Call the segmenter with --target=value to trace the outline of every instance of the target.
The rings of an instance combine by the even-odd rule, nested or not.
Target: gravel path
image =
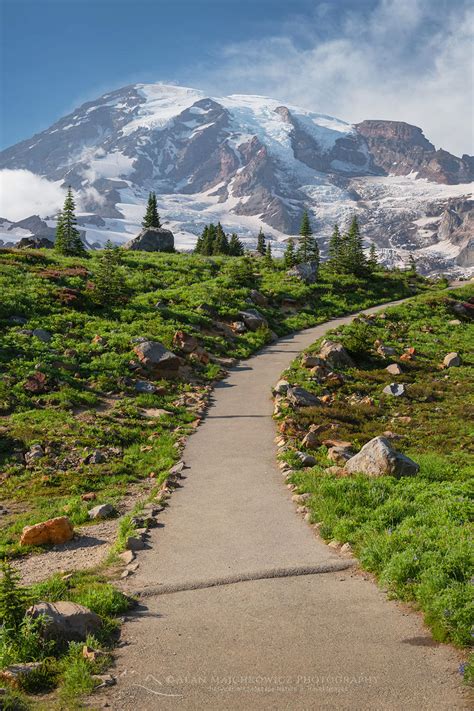
[[[350,321],[346,317],[282,339],[231,370],[229,376],[215,388],[213,402],[202,425],[190,439],[183,454],[188,468],[181,488],[173,493],[169,507],[159,519],[165,526],[151,531],[150,548],[138,554],[139,570],[123,584],[129,593],[143,592],[141,608],[125,623],[115,671],[119,683],[102,696],[93,698],[92,704],[107,703],[114,711],[168,709],[430,709],[469,709],[457,670],[459,660],[455,650],[435,644],[418,616],[391,601],[368,579],[315,537],[312,529],[297,516],[276,464],[270,388],[295,356],[330,328]]]

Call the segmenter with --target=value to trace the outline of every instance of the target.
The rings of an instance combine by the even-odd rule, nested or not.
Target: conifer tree
[[[367,266],[370,272],[373,273],[376,269],[378,265],[377,253],[376,250],[375,243],[372,242],[370,247],[368,260],[367,261]]]
[[[256,251],[263,256],[265,255],[266,251],[266,243],[265,236],[262,230],[262,228],[261,227],[257,238],[257,242]]]
[[[106,244],[99,258],[95,272],[93,297],[95,302],[103,306],[112,305],[123,297],[125,293],[125,278],[120,265],[122,260],[120,249],[109,240]]]
[[[159,215],[157,209],[157,204],[156,195],[154,192],[150,192],[149,194],[145,216],[141,225],[145,228],[161,228],[161,224]]]
[[[58,216],[56,231],[55,249],[60,253],[69,256],[86,256],[87,254],[85,247],[80,237],[80,233],[77,227],[77,222],[75,214],[75,203],[71,187],[69,185],[62,212]]]
[[[244,252],[244,248],[242,243],[238,237],[236,233],[232,233],[229,243],[229,249],[228,254],[231,256],[243,256]]]
[[[205,229],[203,233],[203,237],[202,254],[208,256],[213,254],[215,240],[216,238],[216,228],[214,224],[210,223]]]
[[[408,260],[408,272],[412,275],[417,275],[417,268],[416,261],[413,255],[414,254],[410,254]]]
[[[357,218],[358,217],[354,216],[344,241],[344,265],[347,271],[357,276],[365,276],[367,269],[367,264],[363,249],[362,238]]]
[[[300,237],[299,244],[296,256],[297,262],[301,263],[305,262],[314,261],[319,264],[319,248],[316,240],[313,235],[308,213],[305,209],[303,214],[300,231]]]
[[[224,231],[220,222],[218,222],[216,229],[216,234],[215,239],[213,245],[213,254],[218,255],[225,255],[229,253],[229,244],[227,236]]]
[[[269,242],[268,242],[266,247],[265,254],[265,264],[270,267],[274,266],[273,262],[272,251],[271,243]]]
[[[297,263],[293,239],[289,239],[287,245],[284,255],[284,265],[286,269],[290,269],[292,267]]]

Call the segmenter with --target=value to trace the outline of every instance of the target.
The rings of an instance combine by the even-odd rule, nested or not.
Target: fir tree
[[[354,215],[349,230],[344,240],[343,258],[345,269],[356,276],[365,276],[367,269],[367,264],[363,249],[362,239],[358,222],[357,217]]]
[[[266,247],[265,254],[265,263],[268,267],[272,267],[274,266],[272,254],[272,249],[271,244],[272,243],[268,242]]]
[[[29,602],[26,588],[20,587],[20,575],[5,559],[1,566],[2,576],[0,579],[0,625],[10,634],[17,632],[24,618],[25,612]]]
[[[368,260],[367,261],[367,266],[370,272],[372,273],[377,269],[378,263],[376,248],[374,243],[372,242],[370,247]]]
[[[145,216],[141,225],[145,228],[161,228],[161,224],[159,215],[157,209],[157,204],[156,195],[154,192],[150,192],[149,194]]]
[[[407,270],[409,274],[413,275],[417,275],[417,268],[416,261],[413,255],[414,254],[410,254],[408,260],[408,268]]]
[[[263,256],[265,255],[266,251],[266,243],[265,236],[261,228],[260,229],[257,239],[257,242],[256,251]]]
[[[301,224],[299,245],[296,256],[297,262],[304,263],[304,262],[315,261],[319,264],[319,248],[316,240],[312,233],[312,230],[307,211],[304,211]]]
[[[75,214],[75,204],[71,186],[69,186],[65,200],[62,212],[59,213],[56,230],[56,235],[55,248],[59,253],[69,256],[86,256],[87,253],[84,245],[80,237],[80,233],[77,227],[77,222]]]
[[[109,240],[106,244],[99,258],[95,272],[93,297],[95,302],[103,306],[112,305],[117,301],[123,298],[125,291],[125,278],[121,266],[122,257],[120,249]]]
[[[243,256],[244,252],[244,248],[242,243],[238,237],[236,233],[232,233],[229,243],[229,249],[228,254],[231,256]]]
[[[286,269],[293,267],[297,263],[293,239],[289,239],[287,245],[284,255],[284,265]]]
[[[215,239],[213,245],[213,254],[218,255],[227,255],[229,252],[229,244],[227,236],[224,231],[220,222],[218,222],[216,229],[216,234]]]
[[[209,256],[213,254],[214,247],[214,243],[216,238],[216,226],[212,223],[205,227],[203,232],[203,236],[202,249],[201,253],[204,255]]]

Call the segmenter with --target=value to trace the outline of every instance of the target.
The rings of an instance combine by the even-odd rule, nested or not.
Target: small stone
[[[92,501],[96,499],[97,497],[96,493],[94,492],[89,492],[82,495],[81,496],[81,500],[84,501]]]
[[[382,392],[387,395],[398,397],[406,395],[406,386],[403,384],[391,383],[384,388]]]
[[[104,519],[108,518],[114,515],[116,511],[113,505],[108,503],[96,506],[90,510],[89,509],[88,515],[91,520]]]
[[[334,549],[338,549],[341,547],[341,543],[339,541],[335,540],[331,540],[327,545],[329,545],[327,546]]]
[[[296,452],[297,457],[298,457],[303,465],[303,467],[312,467],[316,465],[317,461],[312,455],[307,454],[303,452]]]
[[[341,553],[352,553],[352,548],[351,544],[347,542],[341,548]]]
[[[293,405],[297,407],[311,407],[316,406],[322,404],[319,398],[307,390],[301,387],[297,386],[295,387],[289,387],[287,390],[287,398],[289,402]]]
[[[292,501],[298,504],[302,504],[312,497],[310,493],[304,493],[302,494],[297,494],[292,496]]]
[[[396,349],[392,347],[386,346],[382,344],[377,349],[377,353],[383,357],[393,356],[397,353]]]
[[[106,460],[105,455],[99,450],[95,450],[89,454],[84,458],[83,463],[87,465],[90,464],[94,465],[104,463]]]
[[[99,615],[82,605],[67,601],[52,602],[41,602],[32,606],[27,610],[27,614],[34,619],[41,618],[41,634],[46,639],[52,639],[60,641],[85,641],[88,635],[96,633],[102,626],[102,621]]]
[[[448,322],[448,325],[452,325],[455,326],[460,325],[462,324],[461,320],[457,319],[453,319]]]
[[[276,394],[284,395],[288,392],[287,391],[290,386],[287,380],[281,379],[276,384],[273,389],[273,393]]]
[[[30,449],[25,455],[25,463],[29,464],[45,456],[45,452],[41,444],[33,444]]]
[[[443,366],[446,368],[455,367],[459,367],[462,362],[460,357],[457,352],[451,352],[446,355],[443,360]]]
[[[399,375],[403,373],[403,371],[400,365],[398,364],[391,364],[384,369],[389,373],[393,375]]]
[[[343,465],[347,461],[353,456],[354,456],[354,452],[350,446],[337,446],[329,448],[327,455],[329,459],[337,464]]]
[[[92,678],[97,684],[95,688],[96,690],[99,689],[113,686],[117,683],[116,678],[109,674],[102,674],[100,675],[94,675]]]
[[[307,507],[303,506],[298,506],[296,510],[297,513],[302,514],[307,513],[308,511]]]
[[[40,662],[30,662],[26,663],[22,663],[10,665],[0,671],[0,681],[6,683],[11,686],[17,687],[20,686],[22,677],[26,677],[40,667],[42,663]],[[0,704],[0,708],[7,708]]]
[[[125,551],[124,551],[119,554],[119,558],[127,565],[128,565],[133,562],[136,556],[133,550],[127,550]]]
[[[145,549],[145,545],[144,541],[140,538],[133,536],[129,536],[126,542],[126,546],[127,550],[134,551],[142,550]]]
[[[39,328],[40,329],[33,329],[32,334],[32,335],[40,340],[45,343],[50,341],[52,337],[51,334],[47,331],[43,329]]]

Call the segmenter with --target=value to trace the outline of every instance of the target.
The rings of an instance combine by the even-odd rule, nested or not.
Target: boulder
[[[456,367],[460,366],[462,362],[460,357],[457,352],[451,352],[446,355],[443,360],[443,364],[444,368]]]
[[[87,465],[92,464],[92,465],[104,463],[106,460],[104,453],[100,450],[94,450],[83,459],[83,463]]]
[[[327,340],[322,341],[319,357],[328,363],[331,367],[336,368],[355,367],[355,364],[342,344]]]
[[[145,381],[139,380],[134,384],[134,388],[136,392],[145,393],[156,394],[159,388],[152,383]]]
[[[85,641],[88,635],[97,633],[103,624],[100,617],[85,606],[75,603],[66,601],[54,602],[41,602],[32,606],[27,610],[27,614],[34,619],[42,617],[41,633],[44,638],[59,641]]]
[[[354,456],[354,452],[350,446],[336,446],[329,448],[327,455],[329,459],[337,464],[343,465],[350,459]]]
[[[173,346],[178,349],[184,352],[189,354],[196,350],[199,344],[197,339],[193,335],[188,334],[181,330],[180,330],[175,333],[173,340]]]
[[[314,456],[308,454],[303,452],[296,452],[296,454],[298,458],[301,462],[304,467],[311,467],[316,465],[317,461]]]
[[[5,683],[11,687],[20,688],[22,684],[22,680],[30,674],[38,669],[42,666],[42,662],[25,662],[27,663],[12,664],[0,671],[0,682]],[[0,699],[0,709],[4,709],[11,708],[12,710],[22,708],[19,706],[4,706]]]
[[[145,543],[141,538],[134,536],[128,536],[126,543],[126,549],[132,551],[143,550],[145,547]]]
[[[382,392],[387,395],[398,397],[406,395],[406,388],[404,384],[391,383],[384,388]]]
[[[38,524],[24,527],[20,539],[20,545],[34,545],[57,544],[65,543],[73,538],[74,532],[73,527],[69,519],[65,516],[60,516]]]
[[[409,458],[393,449],[389,441],[384,437],[379,436],[370,440],[367,444],[363,446],[359,453],[349,459],[346,463],[344,468],[347,473],[362,473],[372,477],[377,477],[387,475],[398,477],[415,475],[419,469],[419,465]]]
[[[242,321],[236,321],[231,324],[231,328],[234,333],[241,334],[245,333],[247,330],[246,324]]]
[[[259,311],[255,309],[250,309],[241,312],[239,314],[247,328],[252,331],[255,331],[263,327],[267,327],[267,322],[263,315]]]
[[[297,387],[289,387],[287,390],[287,398],[289,402],[293,405],[297,407],[306,407],[317,406],[321,404],[320,399],[316,396],[305,389],[301,387],[295,386]]]
[[[318,264],[315,262],[307,262],[305,263],[297,264],[287,271],[287,275],[290,276],[295,277],[307,284],[313,284],[316,282],[318,273]]]
[[[394,363],[387,366],[385,369],[387,372],[393,375],[399,375],[403,373],[403,370],[399,364]]]
[[[46,343],[50,341],[52,337],[50,333],[43,329],[39,328],[37,329],[33,329],[31,335]]]
[[[88,515],[91,520],[104,519],[108,518],[114,515],[116,511],[113,505],[109,503],[98,505],[89,510]]]
[[[169,350],[161,343],[157,341],[144,341],[135,346],[134,351],[142,364],[148,369],[166,374],[175,374],[178,372],[181,362],[180,358]]]
[[[169,230],[161,228],[144,228],[136,237],[128,241],[124,246],[125,249],[146,251],[151,252],[174,252],[174,234]]]
[[[387,357],[396,355],[397,353],[396,349],[392,347],[381,344],[377,349],[377,353],[383,357]]]
[[[323,425],[318,425],[314,424],[310,426],[309,430],[303,439],[302,444],[305,448],[310,449],[317,449],[320,445],[320,436],[322,432],[326,429]]]
[[[302,357],[301,362],[302,367],[309,368],[324,366],[324,362],[321,357],[313,354],[308,354],[304,353]]]
[[[25,453],[25,460],[26,464],[30,464],[36,460],[44,457],[45,453],[43,448],[41,444],[35,444],[31,446],[29,451]]]
[[[255,304],[259,306],[264,307],[268,305],[268,300],[262,293],[255,289],[252,289],[250,293],[250,298]]]
[[[287,380],[281,379],[276,384],[273,389],[273,393],[276,394],[284,395],[288,392],[287,391],[290,386]]]

